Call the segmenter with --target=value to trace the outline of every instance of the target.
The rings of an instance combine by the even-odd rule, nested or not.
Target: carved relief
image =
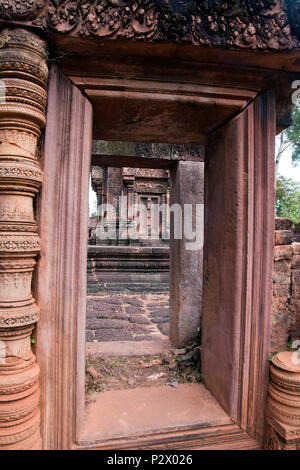
[[[7,0],[3,0],[0,5],[0,16],[5,19],[30,19],[35,17],[40,10],[45,4],[45,0],[13,0],[15,1]]]
[[[160,169],[153,169],[143,168],[139,168],[136,173],[136,177],[142,178],[140,177],[151,178],[164,178],[162,179],[168,178],[168,174],[166,170]]]
[[[167,185],[160,184],[154,183],[135,183],[134,187],[134,191],[138,193],[162,194],[167,192]]]
[[[194,0],[90,0],[83,2],[76,0],[20,1],[4,0],[0,7],[0,18],[25,22],[44,29],[74,36],[147,40],[160,40],[175,42],[185,41],[210,46],[233,48],[284,49],[299,48],[299,20],[300,12],[299,1],[285,0],[267,0],[256,2],[245,0],[205,0],[201,2]]]
[[[42,176],[37,157],[37,145],[41,127],[45,125],[46,82],[48,77],[46,44],[36,34],[20,29],[9,30],[5,29],[0,32],[0,78],[5,88],[5,98],[0,101],[0,339],[5,345],[5,355],[0,362],[0,449],[19,449],[40,448],[39,417],[38,403],[39,395],[39,368],[32,352],[30,338],[35,323],[39,317],[39,309],[32,296],[31,285],[36,256],[40,250],[40,241],[37,232],[33,208],[33,199],[39,190],[42,180]],[[45,2],[39,1],[19,1],[13,2],[5,1],[0,4],[0,17],[21,19],[34,17]]]
[[[0,220],[15,220],[13,221],[20,220],[24,220],[29,221],[27,220],[32,220],[32,212],[28,210],[25,210],[8,205],[10,204],[5,204],[1,206],[0,207]]]
[[[295,448],[300,445],[300,366],[295,359],[292,352],[282,352],[273,357],[271,368],[271,381],[268,398],[266,416],[265,445],[266,449],[282,449]]]

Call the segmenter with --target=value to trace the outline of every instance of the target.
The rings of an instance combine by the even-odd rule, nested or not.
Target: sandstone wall
[[[271,339],[271,351],[287,350],[289,341],[300,340],[300,241],[298,231],[292,229],[292,221],[284,218],[275,218],[275,225],[274,269],[273,274],[273,309]]]

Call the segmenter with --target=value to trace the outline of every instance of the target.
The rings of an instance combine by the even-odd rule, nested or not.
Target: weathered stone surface
[[[275,284],[284,285],[290,285],[290,280],[291,276],[290,272],[274,272],[273,275],[273,281]]]
[[[292,229],[293,221],[287,218],[276,217],[275,220],[275,235],[277,230],[279,230],[288,231]]]
[[[283,310],[289,306],[289,298],[285,297],[281,297],[273,295],[272,303],[273,309],[273,311],[278,311]]]
[[[290,319],[288,333],[291,337],[292,341],[300,339],[300,298],[298,297],[299,298],[294,299],[296,298],[291,299],[289,307],[290,317]]]
[[[99,342],[114,341],[131,341],[135,340],[134,336],[130,330],[120,330],[98,329],[100,330],[95,330],[95,340]]]
[[[124,320],[108,319],[101,318],[100,321],[94,321],[89,323],[89,325],[90,329],[94,330],[99,329],[107,329],[112,330],[119,329],[128,328],[128,322]]]
[[[160,307],[168,305],[168,296],[164,294],[158,295],[142,294],[128,295],[117,295],[89,297],[87,299],[86,336],[86,342],[101,341],[124,341],[159,340],[167,329],[167,325],[169,321],[169,309]],[[157,312],[153,314],[154,305],[158,305]],[[160,324],[165,324],[161,329]],[[134,313],[128,314],[128,310]],[[153,306],[150,309],[149,305]]]
[[[151,309],[150,312],[151,317],[164,316],[168,317],[169,315],[169,308],[162,309],[162,308],[160,309],[155,309],[157,310]]]
[[[300,255],[300,242],[295,242],[292,244],[292,248],[295,255]]]
[[[274,253],[273,294],[272,308],[273,312],[271,334],[271,351],[282,350],[287,350],[289,341],[300,338],[300,313],[299,309],[300,287],[300,244],[290,241],[290,245],[275,246]],[[292,225],[290,219],[275,219],[276,228],[281,227],[287,228]],[[282,234],[286,232],[282,230],[276,233]]]
[[[272,316],[272,331],[270,349],[272,351],[285,350],[287,346],[288,338],[288,330],[290,323],[290,313],[288,308],[284,308],[277,311],[273,309]]]
[[[141,0],[121,2],[117,1],[103,0],[99,9],[95,0],[85,3],[76,0],[71,3],[67,0],[52,2],[48,0],[37,0],[18,3],[8,0],[0,6],[0,19],[13,20],[45,30],[62,33],[69,36],[82,38],[89,37],[130,40],[187,42],[195,44],[227,48],[237,48],[287,50],[300,48],[299,9],[299,1],[285,2],[281,0],[254,3],[243,0],[237,0],[233,2],[213,1],[214,2],[187,0],[183,1],[169,0],[157,0],[146,2]]]
[[[291,268],[296,270],[300,270],[300,253],[299,255],[295,255],[292,257]]]
[[[145,317],[144,317],[141,315],[131,315],[129,316],[129,320],[131,323],[147,325],[151,325],[151,321]]]
[[[99,319],[108,319],[123,320],[127,320],[129,319],[129,315],[121,311],[122,312],[108,311],[101,311],[101,308],[100,308],[96,315],[96,318]],[[95,318],[95,315],[92,317]]]
[[[162,322],[164,323],[160,323],[159,322],[158,327],[164,335],[169,336],[169,322]]]
[[[275,246],[274,251],[274,260],[276,261],[284,259],[289,260],[290,260],[293,254],[293,250],[291,246],[287,245],[282,245],[284,246]]]
[[[138,307],[127,307],[126,305],[125,309],[127,313],[127,314],[132,315],[139,314],[141,311],[142,310]]]
[[[300,270],[293,270],[292,273],[292,296],[297,299],[298,298],[300,298]]]
[[[131,298],[133,299],[127,298],[126,301],[126,303],[130,304],[130,305],[138,307],[142,307],[144,305],[142,301],[136,298]]]
[[[273,295],[276,296],[283,298],[289,298],[290,294],[290,285],[288,284],[284,285],[280,285],[274,284],[273,287]]]
[[[168,302],[158,302],[156,303],[150,303],[149,302],[148,307],[151,311],[152,309],[156,310],[157,308],[164,307],[168,307]]]
[[[300,242],[300,222],[294,225],[296,226],[293,228],[293,240],[296,242]]]
[[[186,211],[183,211],[183,228],[194,220],[194,224],[190,228],[189,236],[184,232],[183,241],[171,236],[170,264],[171,268],[170,291],[170,340],[177,347],[191,340],[196,336],[201,323],[202,301],[203,261],[204,219],[204,164],[195,162],[180,162],[172,175],[171,183],[172,191],[172,203],[178,203],[183,207],[192,206],[197,208],[197,214],[189,217]],[[175,233],[176,226],[172,225],[171,232]]]
[[[274,263],[274,272],[290,273],[291,267],[291,261],[289,260],[285,260],[285,259],[283,260],[279,260]]]
[[[0,106],[0,351],[0,449],[36,449],[41,447],[39,403],[39,368],[31,348],[31,337],[34,325],[39,318],[39,309],[32,296],[32,279],[37,257],[40,250],[40,240],[38,235],[33,201],[40,188],[43,177],[37,156],[38,140],[45,123],[45,111],[47,98],[48,60],[48,50],[45,41],[32,32],[16,28],[0,30],[0,87],[1,91]],[[19,12],[28,9],[37,13],[36,2],[32,2],[30,7],[23,2],[17,6],[10,3],[5,6]],[[0,9],[0,17],[4,7],[2,2]]]
[[[86,337],[85,335],[86,341],[87,342],[93,342],[93,341],[95,338],[94,332],[90,331],[86,331]]]
[[[288,245],[291,243],[292,239],[292,234],[291,230],[276,230],[275,233],[275,245]]]

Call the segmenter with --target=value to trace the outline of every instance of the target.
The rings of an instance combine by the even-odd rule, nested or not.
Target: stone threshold
[[[221,427],[234,424],[203,384],[181,384],[176,388],[164,386],[94,393],[95,400],[87,406],[84,429],[80,439],[80,446],[96,446],[112,440],[125,439],[132,440],[147,435],[168,432],[179,432],[192,429]]]
[[[113,356],[155,356],[164,354],[168,352],[171,346],[169,339],[160,339],[153,341],[118,341],[98,342],[96,343],[92,342],[86,343],[86,354]]]

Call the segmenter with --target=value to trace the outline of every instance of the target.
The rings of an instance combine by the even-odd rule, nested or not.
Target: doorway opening
[[[198,234],[203,231],[203,203],[199,195],[203,194],[203,161],[183,162],[171,158],[175,146],[167,145],[163,152],[167,159],[157,157],[157,144],[145,144],[149,152],[148,160],[142,157],[144,149],[135,144],[136,159],[122,156],[128,143],[94,141],[90,178],[87,280],[86,354],[86,403],[89,416],[97,416],[106,422],[113,436],[119,436],[123,431],[130,432],[181,425],[183,421],[192,422],[202,420],[203,408],[197,401],[210,400],[210,395],[201,383],[201,342],[200,331],[201,303],[197,294],[198,305],[191,312],[191,297],[189,289],[180,291],[180,286],[187,281],[186,276],[191,275],[189,280],[193,286],[193,273],[197,280],[195,287],[201,288],[203,239]],[[178,400],[186,399],[191,403],[188,414],[182,422],[182,408]],[[106,415],[110,403],[119,409],[119,417],[114,420],[112,414]],[[104,433],[105,427],[92,421],[90,425],[96,433]],[[178,291],[186,297],[187,305],[178,307]],[[175,330],[187,336],[177,345]],[[192,187],[193,177],[202,190],[195,193]],[[141,423],[139,407],[145,412],[148,417]],[[107,146],[114,155],[108,160]],[[156,410],[152,416],[154,401]],[[193,408],[196,399],[197,407]]]

